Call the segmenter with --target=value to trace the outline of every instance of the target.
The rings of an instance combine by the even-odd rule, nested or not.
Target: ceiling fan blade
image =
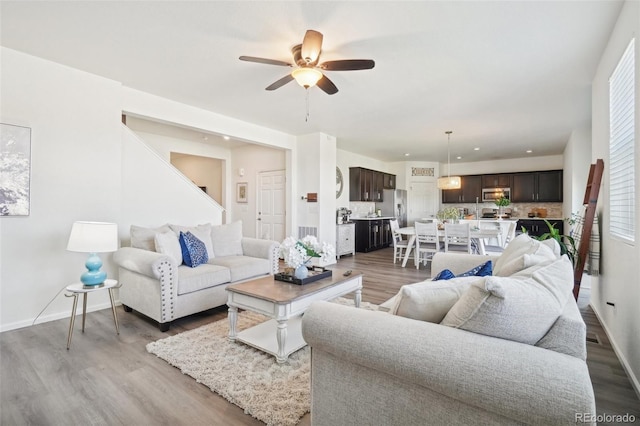
[[[326,93],[330,95],[332,95],[338,92],[338,89],[332,81],[324,75],[323,76],[317,83],[317,86]]]
[[[328,61],[323,63],[319,65],[319,68],[329,71],[338,71],[359,70],[363,70],[370,69],[374,68],[375,64],[374,60],[362,59],[353,59],[351,60],[342,60]]]
[[[284,66],[292,67],[293,65],[284,61],[269,59],[256,57],[246,56],[240,56],[239,59],[243,61],[253,62],[265,64]]]
[[[264,89],[270,91],[271,91],[279,88],[291,81],[293,80],[293,76],[291,74],[287,74],[287,75],[273,83],[269,86]]]
[[[303,40],[302,47],[301,51],[302,57],[307,63],[311,64],[317,61],[321,51],[323,36],[321,33],[314,30],[307,30],[307,31]]]

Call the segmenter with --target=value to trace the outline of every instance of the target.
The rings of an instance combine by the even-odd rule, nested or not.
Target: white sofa
[[[251,238],[242,236],[242,222],[235,222],[231,224],[214,226],[207,224],[190,227],[167,225],[154,229],[131,226],[131,247],[122,247],[114,254],[114,260],[119,267],[119,280],[122,285],[118,294],[126,312],[135,310],[157,321],[162,331],[168,331],[172,320],[226,304],[227,298],[225,289],[228,285],[264,275],[273,274],[278,271],[278,242]],[[209,260],[205,263],[193,268],[184,264],[179,241],[179,231],[190,232],[204,242]]]
[[[513,424],[573,425],[590,415],[595,416],[595,401],[586,361],[586,328],[572,295],[572,269],[565,259],[545,260],[532,253],[508,265],[501,261],[500,270],[510,272],[519,267],[525,268],[506,277],[458,278],[444,283],[427,281],[406,286],[390,304],[392,312],[401,313],[410,317],[347,307],[327,302],[316,302],[306,312],[302,322],[303,336],[312,349],[311,382],[312,393],[311,420],[312,425],[442,425]],[[472,268],[482,260],[492,259],[496,265],[501,258],[462,254],[439,253],[433,259],[432,270],[435,274],[446,267],[457,274]],[[472,331],[475,312],[483,311],[479,303],[471,309],[468,323],[452,323],[461,312],[457,305],[465,306],[473,293],[481,292],[485,300],[497,299],[497,304],[491,303],[484,330]],[[521,286],[542,287],[556,275],[561,291],[546,299],[555,289],[543,288],[540,298],[530,294],[519,300],[514,290]],[[496,298],[502,280],[505,299]],[[502,333],[516,332],[513,338],[495,337]],[[530,301],[531,306],[520,309],[517,303]],[[518,310],[529,311],[519,318]],[[562,268],[547,268],[550,263]],[[522,277],[528,269],[530,277]],[[492,290],[483,292],[483,286]]]

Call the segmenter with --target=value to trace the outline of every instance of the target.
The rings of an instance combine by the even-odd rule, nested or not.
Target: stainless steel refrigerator
[[[399,226],[403,227],[407,226],[407,191],[398,189],[394,190],[390,189],[385,189],[383,192],[383,202],[376,203],[376,209],[381,209],[382,216],[389,217],[395,217],[398,221]]]

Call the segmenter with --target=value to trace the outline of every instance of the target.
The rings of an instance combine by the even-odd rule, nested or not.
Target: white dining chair
[[[451,251],[458,252],[466,252],[470,254],[472,253],[472,241],[470,233],[470,227],[469,223],[461,223],[455,224],[449,223],[445,223],[444,228],[444,249],[446,253]]]
[[[391,230],[394,252],[394,259],[393,257],[394,265],[398,261],[402,261],[406,250],[408,249],[408,241],[403,239],[403,236],[397,232],[399,229],[399,225],[397,219],[392,219],[389,221]]]
[[[482,230],[500,230],[501,228],[502,221],[486,221],[482,220],[484,221],[479,221],[478,227]],[[504,245],[502,237],[502,231],[497,236],[490,238],[484,238],[484,244],[487,245],[502,246]]]
[[[441,245],[438,234],[437,223],[433,222],[426,223],[416,222],[414,224],[416,239],[416,269],[419,269],[420,262],[426,264],[432,260],[434,254],[441,251]]]
[[[509,243],[515,236],[517,226],[517,222],[513,221],[509,223],[508,230],[506,236],[502,245],[489,245],[485,244],[485,254],[501,254]]]

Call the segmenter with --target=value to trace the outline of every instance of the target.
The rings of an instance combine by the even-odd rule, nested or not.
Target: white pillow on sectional
[[[217,257],[231,256],[236,255],[240,256],[243,255],[242,244],[242,221],[237,221],[232,223],[223,225],[213,226],[211,230],[211,238],[214,251]]]
[[[459,277],[443,281],[428,281],[402,286],[399,292],[395,297],[395,304],[390,308],[389,313],[413,319],[435,323],[440,323],[450,309],[458,300],[461,296],[473,283],[478,281],[480,277],[472,276],[467,277]]]
[[[561,249],[559,244],[555,239],[551,238],[548,239],[540,241],[541,244],[545,245],[550,248],[556,257],[558,259],[561,255]]]
[[[536,270],[529,276],[524,274],[507,277],[486,277],[470,286],[446,315],[441,324],[481,334],[533,345],[545,336],[562,312],[572,292],[573,282],[573,270],[571,261],[564,255],[559,259],[552,260],[536,266]]]
[[[132,248],[138,248],[150,251],[156,251],[154,239],[156,234],[165,232],[170,231],[169,225],[164,225],[158,228],[147,228],[135,225],[131,225],[130,229],[131,245]]]
[[[163,254],[167,255],[171,257],[176,260],[177,265],[181,265],[183,263],[183,259],[182,252],[178,237],[176,235],[173,231],[169,230],[169,231],[162,233],[157,233],[155,236],[155,241],[156,251]]]
[[[533,239],[526,234],[521,234],[509,243],[501,255],[495,263],[493,270],[493,275],[498,276],[509,276],[527,267],[528,267],[523,256],[526,255],[535,255],[537,261],[552,260],[558,258],[554,253],[552,248],[538,240]]]
[[[181,232],[185,233],[190,232],[197,238],[203,242],[207,251],[208,258],[214,258],[215,253],[213,247],[211,237],[211,232],[212,224],[201,224],[194,227],[190,227],[177,225],[169,225],[171,229],[177,236],[179,238]]]

